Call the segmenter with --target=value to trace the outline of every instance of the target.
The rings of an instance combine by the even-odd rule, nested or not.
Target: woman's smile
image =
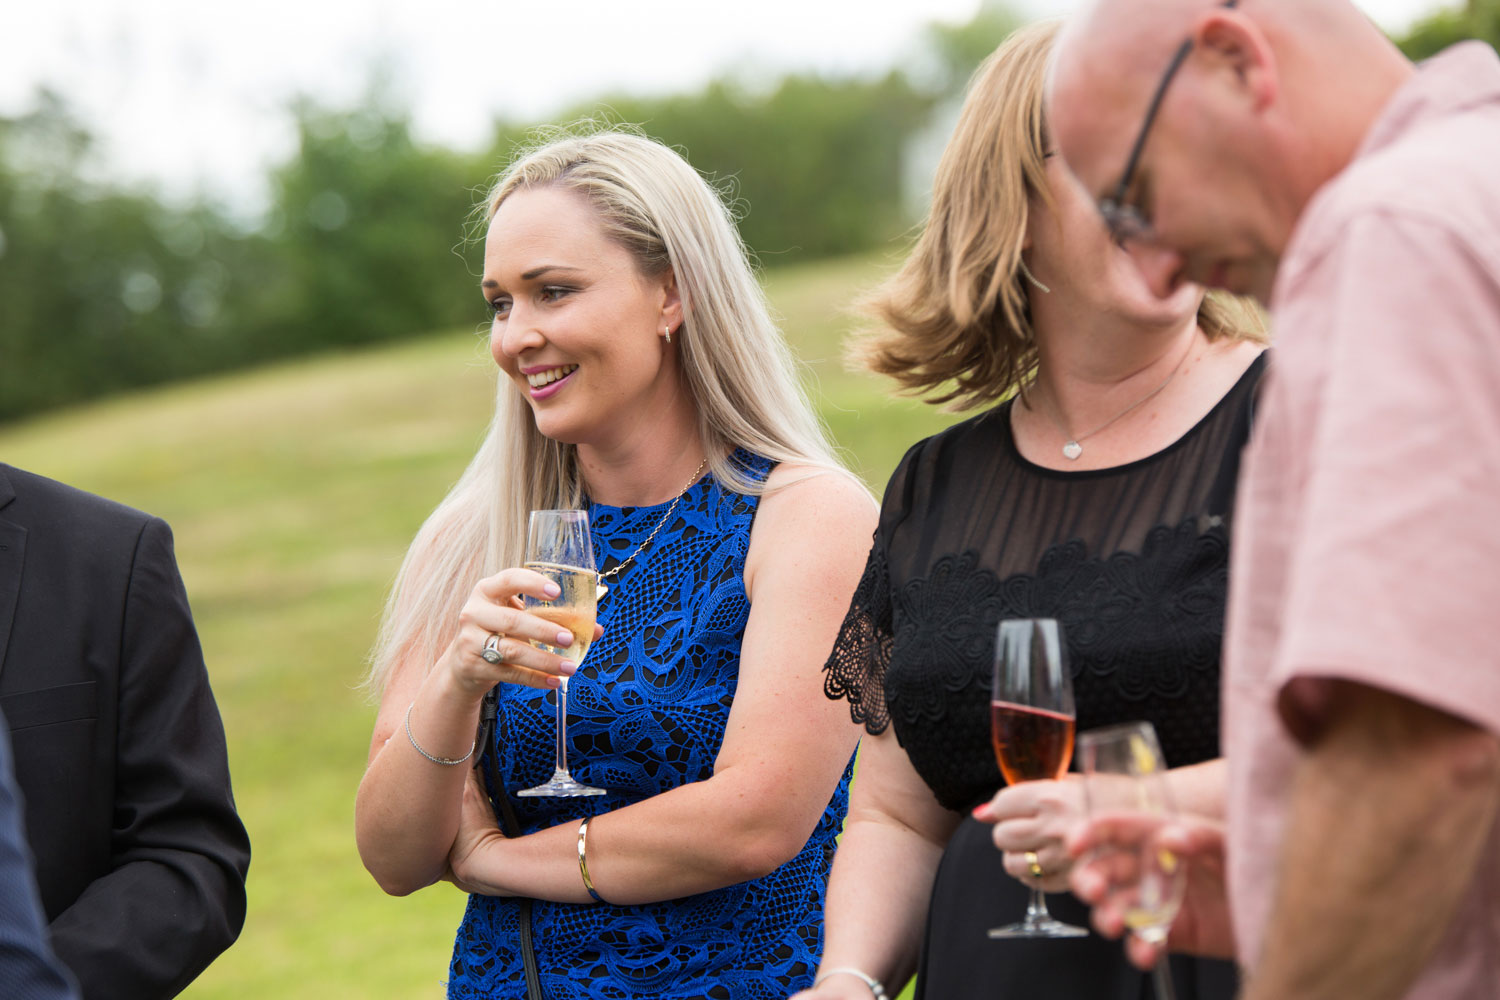
[[[537,370],[529,370],[525,372],[528,383],[532,388],[540,388],[565,377],[577,369],[579,365],[573,364],[567,364],[559,366]]]
[[[562,385],[578,368],[578,364],[566,364],[554,367],[527,369],[522,371],[530,389],[530,396],[534,399],[546,398],[561,390]]]

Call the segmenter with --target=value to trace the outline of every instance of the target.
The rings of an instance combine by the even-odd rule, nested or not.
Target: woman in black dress
[[[908,261],[869,303],[886,329],[865,345],[867,364],[913,390],[986,410],[911,448],[891,479],[866,569],[826,669],[825,688],[867,728],[853,802],[830,882],[824,955],[810,1000],[867,999],[917,972],[919,997],[948,1000],[976,997],[1124,1000],[1150,996],[1150,980],[1125,962],[1120,943],[1099,938],[991,941],[985,929],[1018,920],[1025,910],[1033,851],[1048,891],[1065,887],[1068,863],[1060,841],[1081,808],[1076,780],[1030,783],[1027,800],[1004,817],[1005,855],[971,813],[1002,785],[988,736],[989,682],[996,623],[1004,617],[1054,617],[1063,622],[1081,729],[1146,718],[1158,729],[1180,806],[1212,813],[1218,805],[1219,654],[1227,574],[1227,522],[1255,384],[1265,364],[1254,314],[1186,285],[1166,300],[1153,297],[1126,250],[1110,242],[1094,205],[1051,152],[1041,114],[1041,79],[1056,24],[1017,31],[978,71],[937,175],[929,219]],[[1234,970],[1228,964],[1185,960],[1173,966],[1181,1000],[1234,996]],[[1084,926],[1089,914],[1071,895],[1049,898],[1055,917]]]

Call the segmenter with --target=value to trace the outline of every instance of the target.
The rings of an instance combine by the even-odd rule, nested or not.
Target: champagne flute
[[[1074,701],[1058,623],[1052,619],[1018,619],[1001,621],[998,628],[991,699],[992,741],[999,766],[1008,784],[1031,780],[1058,779],[1067,771],[1072,756],[1075,722]],[[1087,929],[1057,921],[1048,913],[1044,893],[1033,887],[1025,917],[1019,922],[989,930],[990,938],[1062,938],[1087,936]]]
[[[575,640],[566,650],[533,641],[540,649],[581,662],[592,642],[597,612],[597,576],[586,510],[539,510],[531,511],[525,567],[551,579],[561,590],[552,601],[524,596],[526,611],[568,630]],[[566,723],[568,676],[562,676],[557,691],[557,720],[555,772],[544,784],[516,792],[517,796],[590,796],[606,794],[606,790],[582,784],[573,778],[567,765]]]
[[[1092,818],[1107,814],[1135,814],[1147,820],[1159,830],[1176,815],[1167,781],[1165,764],[1153,726],[1148,722],[1133,722],[1088,731],[1079,736],[1079,756],[1085,776],[1084,788],[1087,811]],[[1128,892],[1124,922],[1131,932],[1152,944],[1164,944],[1181,904],[1185,886],[1184,869],[1175,855],[1158,844],[1155,834],[1149,834],[1134,848],[1116,848],[1132,854],[1118,870],[1129,873],[1130,881],[1115,886]],[[1158,1000],[1176,1000],[1168,960],[1164,954],[1152,970]]]

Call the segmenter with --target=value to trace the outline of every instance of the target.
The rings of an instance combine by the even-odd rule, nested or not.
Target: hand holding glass
[[[1073,696],[1058,623],[1052,619],[1018,619],[999,622],[995,655],[991,703],[993,744],[999,766],[1008,784],[1031,780],[1057,780],[1068,770],[1073,748],[1075,717]],[[1042,890],[1033,888],[1025,917],[1020,922],[989,930],[990,938],[1058,938],[1086,936],[1088,930],[1058,921],[1049,915]]]
[[[597,612],[597,576],[586,511],[579,510],[540,510],[531,512],[525,567],[551,579],[561,590],[553,600],[524,596],[527,612],[552,622],[573,633],[574,643],[565,649],[534,643],[538,648],[581,663],[593,639]],[[569,772],[566,751],[566,723],[568,676],[562,676],[557,691],[557,727],[555,772],[544,784],[516,792],[518,796],[589,796],[606,794],[606,790],[578,783]]]
[[[1144,721],[1087,731],[1079,736],[1079,757],[1085,776],[1084,786],[1087,811],[1091,818],[1122,814],[1142,817],[1156,832],[1142,838],[1138,844],[1109,859],[1114,891],[1126,893],[1124,922],[1133,934],[1152,944],[1164,944],[1180,906],[1185,886],[1184,868],[1177,857],[1160,845],[1156,834],[1175,817],[1164,761],[1153,727]],[[1153,970],[1158,1000],[1171,1000],[1175,995],[1165,955]]]

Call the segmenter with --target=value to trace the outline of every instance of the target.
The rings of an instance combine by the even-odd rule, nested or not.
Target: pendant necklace
[[[604,581],[617,576],[650,545],[656,536],[669,520],[681,500],[698,479],[709,461],[706,456],[681,491],[675,496],[667,510],[655,527],[641,544],[628,556],[613,568],[598,575],[598,589],[597,598],[602,599],[609,590]]]
[[[1063,456],[1073,462],[1083,454],[1082,441],[1103,431],[1163,391],[1181,369],[1192,351],[1193,343],[1191,339],[1187,350],[1162,383],[1140,398],[1111,417],[1105,422],[1082,434],[1071,436],[1054,407],[1048,407],[1048,416],[1066,439],[1061,449]]]

